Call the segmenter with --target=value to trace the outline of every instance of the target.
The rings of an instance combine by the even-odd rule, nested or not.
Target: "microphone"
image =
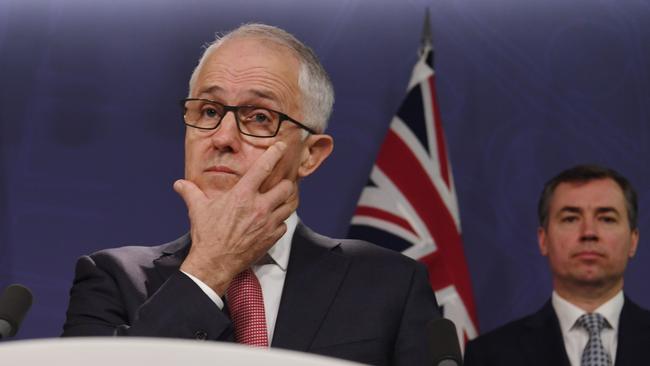
[[[32,304],[33,297],[31,291],[27,288],[19,284],[12,284],[5,289],[0,299],[0,339],[14,336],[25,316]]]
[[[433,366],[462,366],[462,358],[455,325],[451,320],[444,318],[439,318],[428,323],[427,327],[431,348],[431,352],[433,356]]]

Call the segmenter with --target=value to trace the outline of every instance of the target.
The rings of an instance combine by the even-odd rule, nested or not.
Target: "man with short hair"
[[[333,138],[323,133],[332,108],[333,90],[329,78],[313,52],[290,34],[278,28],[259,24],[244,25],[219,39],[206,50],[191,78],[189,97],[183,101],[185,126],[185,177],[173,185],[188,207],[191,232],[174,241],[157,247],[126,247],[101,251],[78,260],[63,336],[114,335],[190,338],[231,341],[262,347],[278,347],[322,354],[372,364],[391,365],[429,365],[430,359],[425,326],[440,315],[423,265],[401,255],[361,241],[337,240],[316,234],[299,221],[295,211],[298,206],[298,182],[313,173],[333,150]]]
[[[538,210],[539,219],[538,240],[540,251],[548,259],[553,279],[553,291],[550,301],[536,313],[505,325],[470,342],[466,348],[465,366],[517,365],[608,366],[639,365],[647,363],[646,349],[650,343],[650,312],[639,307],[623,294],[624,273],[628,260],[635,255],[639,238],[637,223],[637,195],[628,180],[613,170],[597,166],[581,165],[564,171],[546,183],[539,201]]]

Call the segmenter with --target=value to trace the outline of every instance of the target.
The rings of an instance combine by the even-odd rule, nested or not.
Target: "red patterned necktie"
[[[268,347],[268,338],[262,291],[259,281],[251,269],[247,269],[236,276],[230,285],[227,290],[227,299],[230,312],[235,331],[235,338],[236,342],[258,347]]]

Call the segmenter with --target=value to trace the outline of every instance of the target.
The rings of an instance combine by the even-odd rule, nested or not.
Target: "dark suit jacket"
[[[465,354],[465,366],[516,366],[520,365],[531,366],[569,366],[558,319],[550,301],[548,301],[543,308],[536,313],[516,321],[511,322],[468,343]],[[620,317],[615,366],[635,366],[648,364],[647,350],[650,345],[650,313],[626,298]]]
[[[429,284],[424,266],[402,255],[362,241],[331,239],[317,234],[299,223],[294,235],[286,277],[271,347],[304,351],[378,365],[431,365],[426,332],[426,324],[439,316],[436,300]],[[157,247],[126,247],[104,250],[79,259],[62,336],[121,335],[187,338],[233,341],[233,330],[227,312],[219,309],[193,281],[178,270],[190,247],[190,236],[186,235],[174,241]]]

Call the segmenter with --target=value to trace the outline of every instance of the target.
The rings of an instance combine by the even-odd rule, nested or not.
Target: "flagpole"
[[[433,50],[433,44],[431,27],[430,22],[430,15],[429,8],[426,8],[425,15],[424,23],[422,32],[420,46],[417,54],[421,57],[426,54],[429,50]]]
[[[458,204],[456,199],[452,172],[437,102],[433,64],[433,43],[429,9],[425,14],[418,59],[413,69],[404,101],[392,121],[376,159],[367,184],[362,192],[347,237],[371,241],[378,245],[398,251],[425,264],[429,273],[430,282],[444,316],[455,323],[459,342],[464,349],[465,342],[478,336],[478,325],[470,278],[463,249]]]

